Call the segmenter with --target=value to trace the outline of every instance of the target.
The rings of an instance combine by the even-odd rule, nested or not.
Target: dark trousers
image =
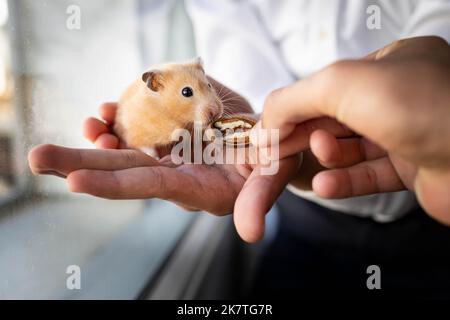
[[[296,196],[286,190],[277,202],[280,213],[280,225],[275,240],[263,251],[251,296],[259,297],[291,298],[296,296],[341,297],[387,297],[391,298],[416,297],[433,297],[450,298],[450,229],[434,221],[420,209],[415,210],[397,221],[381,224],[366,218],[360,218],[330,210]],[[366,283],[369,275],[366,268],[371,265],[379,265],[381,290],[369,290]]]

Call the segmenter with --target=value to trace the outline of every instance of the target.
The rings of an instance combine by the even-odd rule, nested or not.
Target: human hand
[[[360,135],[337,140],[335,135],[325,130],[316,130],[311,134],[309,143],[313,153],[320,161],[323,166],[332,169],[318,173],[312,183],[314,191],[324,198],[338,198],[408,189],[414,190],[420,203],[431,216],[444,223],[450,224],[450,104],[450,48],[446,41],[436,37],[421,37],[397,41],[361,60],[338,62],[305,79],[273,92],[266,101],[260,123],[253,134],[258,135],[258,127],[280,129],[280,157],[292,155],[303,149],[304,145],[298,142],[302,137],[301,124],[311,119],[325,116],[332,117]],[[260,140],[260,146],[268,146],[269,142]]]
[[[114,102],[101,105],[100,113],[103,120],[92,118],[86,120],[83,131],[86,138],[93,142],[99,150],[66,148],[52,145],[42,145],[35,148],[29,153],[29,163],[33,172],[39,174],[52,174],[66,178],[69,190],[110,199],[145,199],[154,197],[171,201],[189,210],[203,210],[218,215],[228,214],[234,212],[234,219],[237,230],[243,239],[249,242],[254,242],[261,238],[264,232],[264,216],[274,202],[298,167],[298,157],[294,156],[280,161],[278,174],[274,175],[261,175],[261,165],[219,165],[189,164],[175,165],[168,154],[159,161],[137,150],[126,149],[126,147],[112,131],[117,106]]]

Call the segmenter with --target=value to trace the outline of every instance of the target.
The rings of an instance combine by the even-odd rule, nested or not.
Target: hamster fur
[[[205,74],[200,58],[186,63],[172,63],[153,66],[138,79],[131,84],[120,98],[114,128],[115,133],[130,147],[145,150],[167,146],[171,144],[171,135],[175,129],[190,128],[195,121],[199,121],[204,126],[221,117],[223,110],[222,103]]]

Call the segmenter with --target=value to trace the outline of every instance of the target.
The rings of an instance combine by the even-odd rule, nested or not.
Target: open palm
[[[174,165],[169,155],[157,160],[138,150],[128,149],[110,129],[114,121],[117,105],[113,103],[106,103],[100,109],[102,120],[91,118],[85,121],[84,131],[85,137],[94,142],[98,149],[78,149],[52,145],[42,145],[35,148],[29,153],[29,161],[32,172],[40,174],[52,174],[66,178],[70,190],[110,199],[136,199],[159,198],[171,201],[191,210],[202,210],[219,215],[234,213],[236,228],[245,241],[257,241],[264,233],[264,216],[298,168],[298,157],[293,157],[282,160],[279,165],[279,172],[275,175],[261,175],[260,166],[238,165],[213,165],[191,164]]]

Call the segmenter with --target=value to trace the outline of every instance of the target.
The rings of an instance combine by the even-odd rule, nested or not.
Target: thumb
[[[237,198],[234,208],[234,222],[238,233],[243,240],[250,243],[259,241],[264,236],[265,220],[265,216],[292,177],[298,170],[300,158],[296,155],[277,161],[273,161],[270,165],[278,168],[274,174],[268,174],[261,165],[256,166],[247,180]]]
[[[450,197],[449,199],[450,191],[450,170],[445,171],[441,170],[431,170],[419,169],[415,180],[414,187],[418,200],[421,205],[430,216],[445,225],[450,226]]]

